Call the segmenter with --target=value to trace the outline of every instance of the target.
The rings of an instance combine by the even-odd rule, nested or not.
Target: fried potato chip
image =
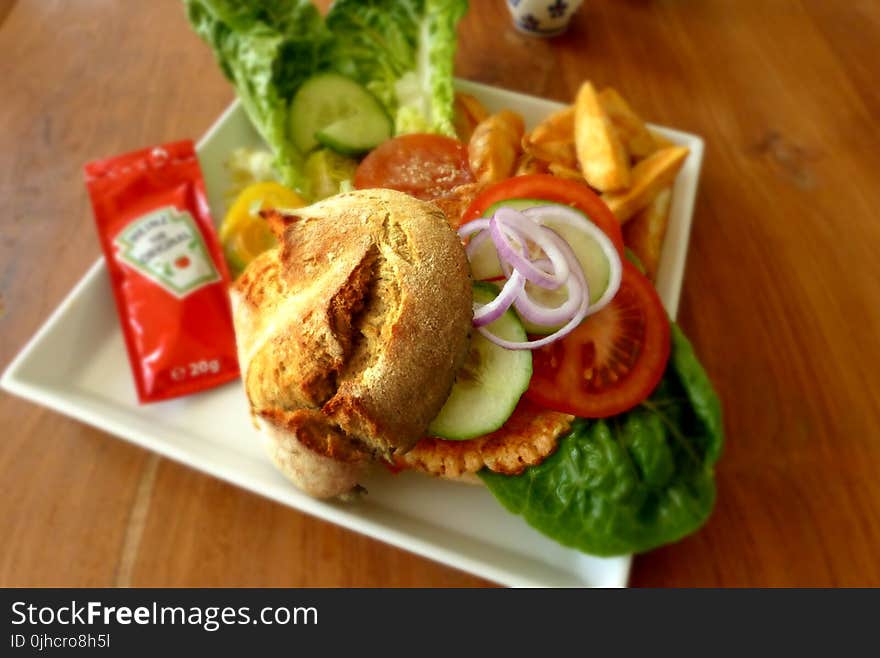
[[[591,186],[601,191],[613,191],[629,188],[631,181],[629,156],[614,127],[610,118],[604,109],[592,84],[588,81],[583,83],[576,97],[575,105],[574,128],[576,155],[585,179]]]
[[[558,177],[578,181],[584,183],[584,177],[581,171],[575,168],[567,167],[566,165],[554,162],[548,164],[549,172]]]
[[[556,450],[559,438],[569,429],[574,418],[570,415],[548,410],[521,399],[513,413],[501,428],[490,434],[466,441],[456,441],[433,438],[422,439],[415,447],[399,459],[398,465],[438,476],[449,478],[458,478],[475,473],[485,467],[495,472],[510,475],[519,474],[530,466],[538,465]]]
[[[508,178],[513,174],[519,159],[524,131],[524,122],[522,116],[509,110],[503,110],[484,119],[474,130],[468,145],[469,166],[478,183],[486,185]]]
[[[543,144],[535,144],[527,141],[523,141],[523,150],[529,155],[538,160],[548,163],[554,162],[570,169],[577,167],[577,160],[573,143],[555,142],[551,142]]]
[[[523,138],[523,150],[528,154],[537,159],[548,163],[554,162],[569,168],[575,168],[577,164],[574,136],[574,106],[569,106],[548,116]]]
[[[647,206],[635,214],[632,219],[623,226],[623,234],[625,245],[633,251],[642,263],[646,274],[653,283],[656,279],[662,248],[668,224],[672,195],[672,187],[667,187],[659,192]]]
[[[454,98],[454,113],[453,122],[456,133],[458,137],[462,142],[466,143],[470,140],[474,130],[479,123],[488,117],[489,113],[480,101],[475,97],[469,94],[457,92]]]
[[[622,224],[628,221],[639,211],[647,206],[662,189],[671,185],[689,152],[686,147],[672,146],[657,151],[645,159],[636,164],[632,171],[633,181],[632,186],[623,191],[602,194],[602,198]]]
[[[670,140],[654,130],[649,129],[649,131],[658,148],[665,148],[675,146],[675,143]]]
[[[462,216],[469,206],[484,187],[484,186],[478,183],[467,183],[456,187],[446,194],[431,200],[436,205],[443,211],[452,227],[456,228],[460,225]]]
[[[534,174],[543,174],[549,171],[547,163],[527,153],[521,154],[515,170],[515,176]]]
[[[599,100],[617,131],[619,137],[627,150],[634,159],[639,160],[645,158],[658,148],[657,144],[644,122],[632,109],[623,97],[613,87],[607,87],[599,93]]]
[[[531,139],[536,143],[544,143],[558,141],[574,142],[574,123],[575,109],[573,105],[556,111],[550,114],[537,125],[532,131],[530,135]]]

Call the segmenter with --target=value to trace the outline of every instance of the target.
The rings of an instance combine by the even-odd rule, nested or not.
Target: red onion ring
[[[523,214],[538,224],[544,226],[547,219],[562,223],[580,232],[584,232],[597,242],[608,259],[610,267],[609,278],[606,288],[601,297],[591,304],[588,316],[602,309],[615,297],[620,285],[622,274],[622,264],[615,247],[605,233],[576,210],[563,205],[533,206],[524,210]],[[563,242],[567,243],[563,237]]]
[[[469,238],[466,251],[470,260],[488,237],[492,239],[499,262],[507,280],[496,298],[484,305],[475,304],[473,324],[487,339],[500,346],[512,350],[535,349],[554,342],[571,332],[589,315],[599,309],[591,307],[589,287],[578,257],[565,239],[540,221],[549,208],[539,206],[522,212],[503,206],[490,218],[477,219],[460,228],[458,234],[463,240]],[[558,330],[539,339],[516,342],[507,340],[493,334],[487,326],[502,316],[512,306],[529,322],[549,328],[564,323]],[[553,307],[542,304],[531,297],[526,289],[526,281],[541,288],[552,290],[567,285],[568,298],[561,304]],[[572,211],[571,216],[554,207],[554,218],[576,228],[583,228],[583,218]],[[530,254],[530,246],[542,253],[534,257]],[[602,300],[616,292],[616,285]]]
[[[472,260],[478,248],[490,237],[488,231],[481,231],[472,235],[465,248],[466,254],[469,260]]]
[[[504,348],[513,350],[530,349],[536,349],[556,341],[573,331],[585,318],[590,310],[588,286],[578,259],[567,243],[553,230],[543,226],[543,230],[549,234],[549,239],[557,242],[556,246],[562,250],[570,268],[576,285],[580,287],[582,295],[576,312],[567,323],[555,332],[539,339],[519,342],[509,341],[493,334],[484,327],[477,327],[478,331],[492,342]]]
[[[526,320],[534,324],[549,327],[562,324],[568,321],[578,309],[585,291],[573,282],[569,281],[565,283],[568,285],[568,295],[566,299],[561,305],[552,307],[544,305],[532,299],[525,287],[514,302],[514,306],[519,314]],[[589,299],[589,290],[586,291]]]
[[[526,280],[540,287],[547,289],[557,289],[567,277],[567,272],[563,277],[556,276],[556,264],[551,259],[551,264],[554,268],[553,273],[548,273],[537,268],[529,258],[527,254],[526,240],[521,239],[532,237],[522,235],[521,233],[506,226],[498,218],[499,212],[489,220],[489,232],[501,262],[507,264],[523,274]]]
[[[517,269],[512,274],[493,301],[483,305],[475,305],[473,320],[473,325],[480,329],[501,317],[510,307],[518,296],[522,293],[525,283],[525,278]]]
[[[467,223],[460,227],[457,231],[458,236],[463,240],[474,233],[488,229],[489,220],[486,218],[479,218]]]
[[[522,213],[511,208],[503,207],[498,209],[489,222],[489,230],[501,260],[509,262],[514,268],[522,272],[527,280],[543,288],[556,290],[569,276],[569,265],[555,243],[547,238],[543,227],[537,224]],[[553,274],[549,274],[536,268],[526,254],[524,242],[530,241],[539,246],[552,264]],[[523,253],[518,252],[507,238],[509,233],[523,245]]]
[[[573,316],[569,322],[557,331],[540,339],[520,342],[514,342],[503,339],[493,334],[484,326],[477,327],[477,330],[493,343],[510,350],[536,349],[556,341],[563,337],[575,329],[583,320],[586,317],[589,304],[588,300],[583,300],[575,316]]]

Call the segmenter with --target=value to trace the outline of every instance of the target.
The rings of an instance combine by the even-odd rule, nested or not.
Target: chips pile
[[[597,191],[624,227],[625,242],[638,256],[651,280],[655,278],[667,225],[671,199],[671,187],[688,154],[688,148],[675,145],[650,130],[639,116],[614,88],[608,87],[597,93],[592,83],[587,80],[579,89],[574,104],[549,116],[524,137],[522,143],[524,154],[519,166],[520,174],[547,171],[557,176],[584,181]]]

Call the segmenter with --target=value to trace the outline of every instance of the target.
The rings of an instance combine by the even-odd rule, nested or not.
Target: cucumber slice
[[[584,226],[573,227],[567,218],[546,218],[541,223],[554,230],[569,244],[579,260],[589,287],[591,304],[595,305],[600,302],[614,279],[614,269],[609,255],[614,246],[604,233],[582,213],[566,205],[535,199],[511,199],[498,202],[486,211],[485,216],[490,217],[501,207],[509,207],[522,211],[539,206],[555,206],[564,208],[567,216],[574,212],[584,218]],[[476,252],[472,261],[473,276],[480,281],[503,275],[492,243],[488,239]],[[548,306],[558,306],[568,296],[565,287],[555,290],[548,290],[526,283],[529,294],[537,301]],[[524,326],[530,334],[551,334],[559,328],[534,325],[524,321]]]
[[[501,207],[508,207],[520,211],[522,211],[532,207],[544,205],[559,205],[552,202],[530,198],[519,198],[515,199],[509,199],[498,202],[489,207],[485,214],[486,217],[490,217]]]
[[[494,244],[491,238],[487,238],[474,250],[470,257],[471,274],[475,281],[485,281],[496,280],[504,277],[504,273],[501,267]]]
[[[391,137],[392,125],[383,109],[382,113],[374,112],[362,113],[339,120],[318,131],[315,136],[321,144],[344,155],[358,155],[374,148]]]
[[[333,73],[324,73],[312,77],[303,84],[294,96],[289,113],[290,134],[294,144],[301,152],[306,153],[317,147],[320,143],[346,155],[357,154],[371,149],[391,136],[393,127],[392,121],[381,104],[367,89],[347,77]]]
[[[478,332],[474,331],[467,360],[460,371],[449,397],[438,415],[429,427],[429,434],[447,439],[466,440],[487,434],[500,428],[513,412],[520,398],[527,388],[532,374],[532,356],[529,350],[508,350],[494,344]],[[519,319],[513,311],[508,310],[501,318],[487,326],[489,330],[500,337],[513,341],[523,341],[527,339],[525,331]],[[496,286],[483,282],[474,282],[473,293],[475,301],[488,304],[500,291]]]

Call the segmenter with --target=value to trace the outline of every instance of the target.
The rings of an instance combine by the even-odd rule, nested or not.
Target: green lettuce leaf
[[[338,72],[358,80],[379,98],[394,119],[396,134],[415,132],[434,132],[455,137],[453,122],[453,64],[457,42],[456,25],[467,9],[467,0],[336,0],[325,20],[335,39],[333,66]]]
[[[606,556],[645,551],[677,540],[701,527],[711,513],[715,498],[713,466],[721,454],[723,435],[720,402],[684,334],[674,324],[672,328],[672,353],[663,380],[651,397],[638,407],[622,415],[602,420],[577,419],[554,455],[538,466],[530,468],[518,476],[505,476],[484,470],[479,475],[490,490],[509,511],[522,515],[529,524],[560,543],[591,554]]]
[[[302,172],[303,156],[291,143],[287,126],[290,100],[301,84],[317,71],[327,68],[332,47],[332,38],[321,16],[310,0],[251,0],[247,3],[236,0],[184,0],[188,18],[193,28],[212,48],[223,73],[232,82],[250,120],[272,150],[276,160],[276,167],[283,182],[301,192],[305,192],[305,180]]]

